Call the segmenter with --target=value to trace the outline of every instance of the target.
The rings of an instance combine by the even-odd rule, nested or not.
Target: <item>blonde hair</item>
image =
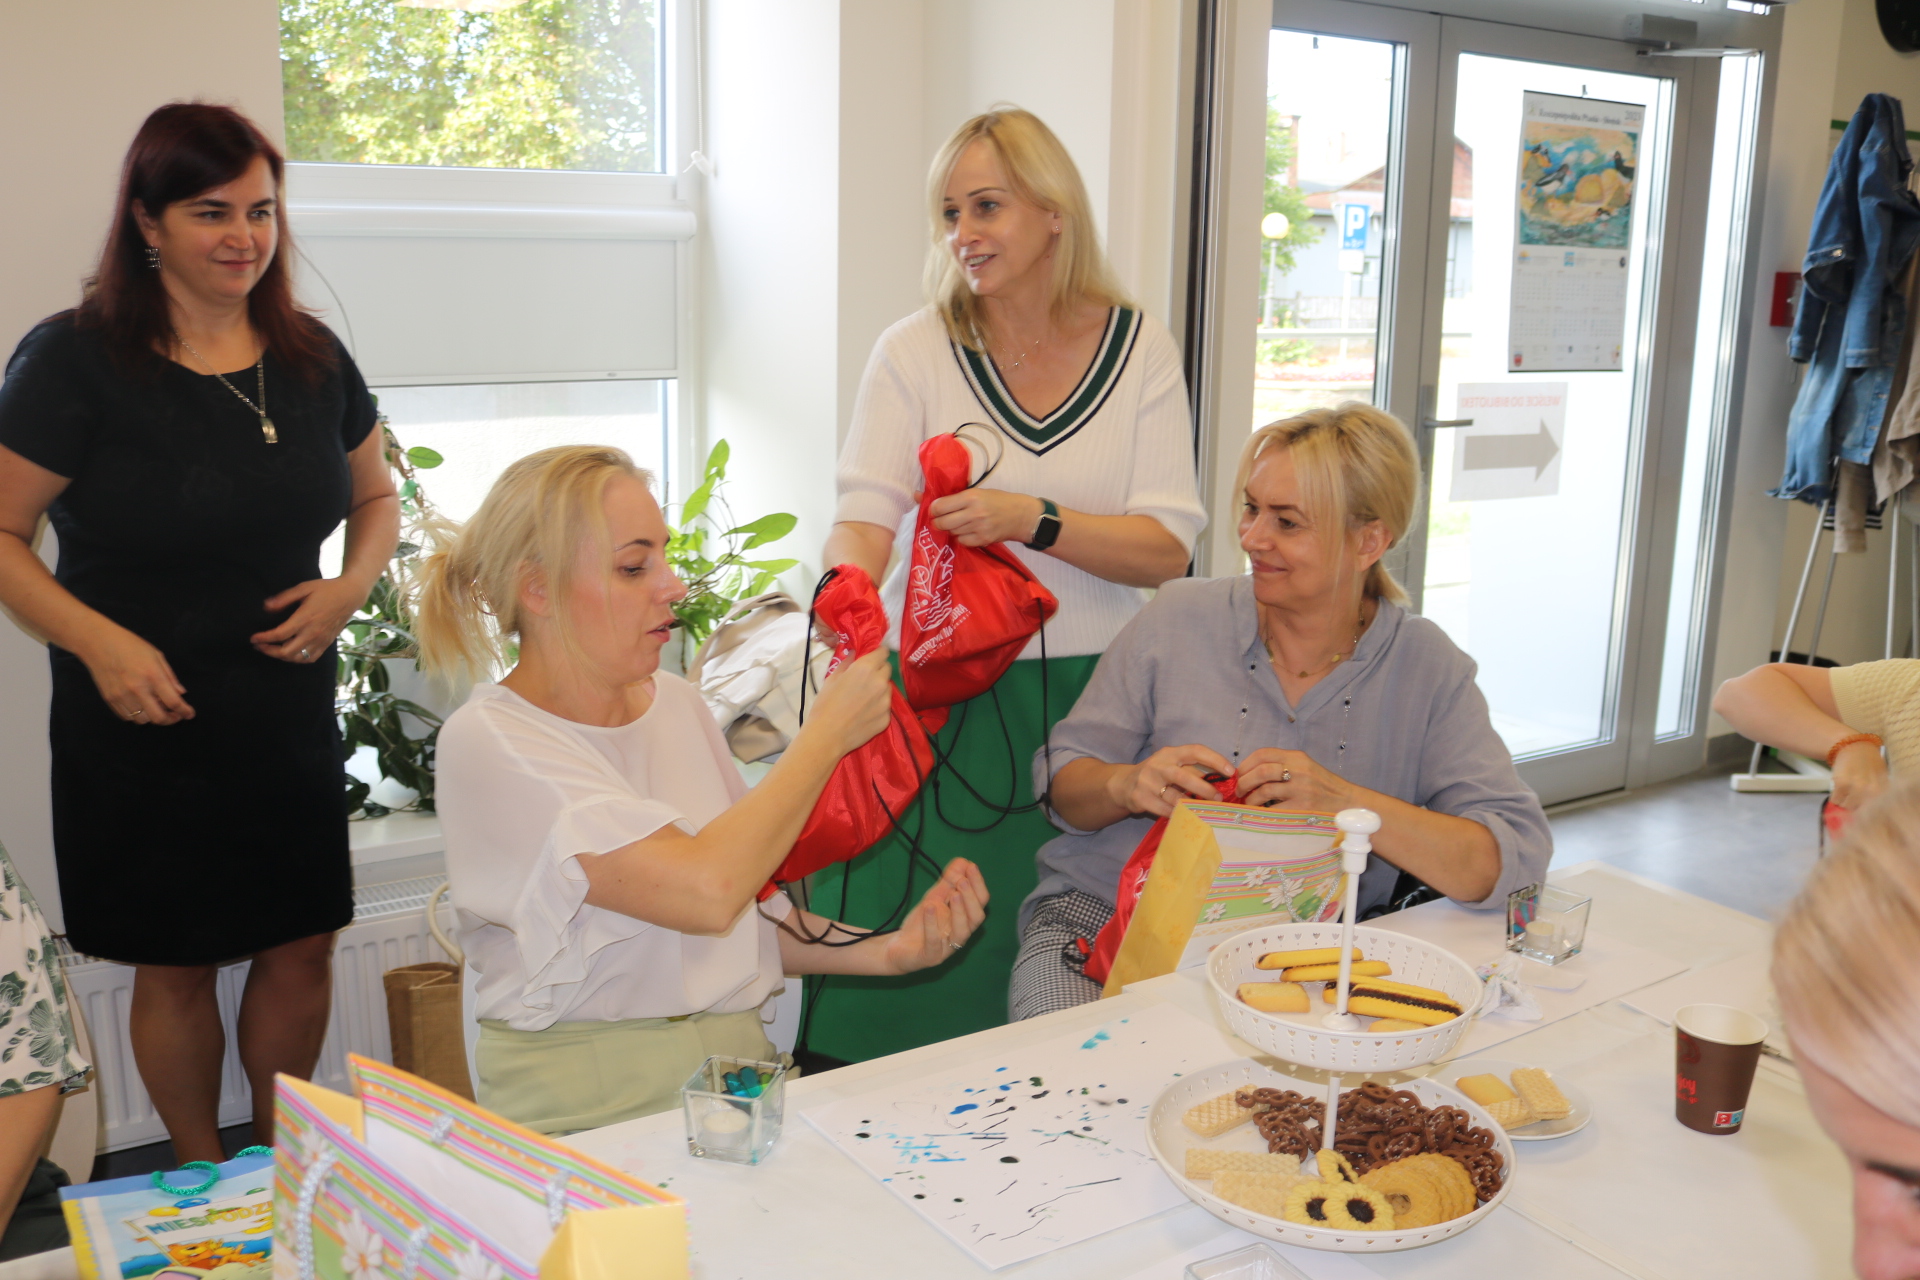
[[[1062,142],[1035,114],[1003,103],[963,123],[939,150],[928,173],[928,197],[933,236],[926,271],[926,288],[954,340],[979,350],[983,345],[985,327],[979,299],[972,291],[949,245],[944,212],[946,183],[962,152],[975,141],[984,140],[998,158],[1014,195],[1027,203],[1058,214],[1061,226],[1055,250],[1050,305],[1053,318],[1064,321],[1077,303],[1088,302],[1101,307],[1129,305],[1098,240],[1083,179]]]
[[[550,600],[565,601],[573,584],[580,547],[586,538],[608,539],[603,503],[606,486],[615,476],[628,475],[651,487],[652,476],[617,447],[580,445],[549,448],[518,459],[502,472],[475,513],[463,526],[444,521],[433,539],[435,546],[415,576],[413,608],[420,667],[431,673],[487,679],[505,664],[504,641],[519,637],[526,626],[519,591],[531,572],[543,575]],[[564,646],[574,639],[566,609],[555,608],[551,620]]]
[[[1363,402],[1347,402],[1333,408],[1314,409],[1256,429],[1242,451],[1235,482],[1235,502],[1243,501],[1256,461],[1269,449],[1289,449],[1308,513],[1317,527],[1331,531],[1379,521],[1389,535],[1388,549],[1400,542],[1411,523],[1417,501],[1419,465],[1412,438],[1397,418]],[[1368,569],[1365,594],[1405,606],[1410,598],[1381,561]]]
[[[1920,964],[1916,963],[1915,939],[1920,939],[1920,779],[1901,782],[1855,814],[1838,846],[1817,866],[1781,924],[1773,944],[1772,981],[1796,1049],[1870,1105],[1907,1125],[1920,1127]]]

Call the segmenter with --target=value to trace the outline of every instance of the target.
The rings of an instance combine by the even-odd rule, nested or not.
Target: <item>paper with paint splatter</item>
[[[1215,1064],[1223,1054],[1220,1036],[1211,1026],[1174,1007],[1159,1005],[1061,1041],[1038,1044],[808,1110],[807,1120],[982,1264],[993,1270],[1075,1243],[1187,1202],[1153,1159],[1147,1146],[1147,1115],[1156,1097],[1179,1077]]]

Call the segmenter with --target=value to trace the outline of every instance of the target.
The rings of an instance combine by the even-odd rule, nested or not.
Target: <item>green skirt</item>
[[[764,1032],[758,1008],[726,1014],[704,1012],[685,1017],[556,1023],[541,1031],[516,1031],[500,1021],[480,1020],[476,1098],[480,1105],[540,1133],[559,1137],[669,1110],[680,1106],[679,1090],[710,1055],[769,1062],[780,1060]]]
[[[939,866],[961,856],[979,865],[991,897],[985,924],[963,951],[947,964],[901,978],[833,977],[814,979],[806,1045],[816,1052],[856,1062],[1001,1025],[1007,1021],[1008,982],[1019,943],[1015,924],[1020,904],[1037,884],[1035,853],[1058,832],[1036,807],[1005,816],[998,809],[1032,805],[1031,763],[1052,723],[1066,716],[1092,676],[1099,655],[1047,659],[1043,710],[1041,660],[1016,661],[989,692],[956,707],[934,743],[950,765],[937,768],[896,832],[851,862],[829,868],[815,876],[809,905],[818,914],[870,929],[899,921],[903,901],[909,910],[934,882],[932,869],[910,858],[909,835]]]

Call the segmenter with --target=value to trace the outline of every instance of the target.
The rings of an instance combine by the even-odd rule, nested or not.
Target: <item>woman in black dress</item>
[[[51,645],[52,818],[68,939],[77,950],[138,966],[129,1028],[142,1079],[182,1161],[222,1159],[216,1116],[224,1041],[214,990],[219,964],[252,958],[238,1023],[238,1050],[253,1090],[255,1137],[270,1142],[273,1073],[310,1074],[327,1028],[332,934],[351,920],[352,901],[332,644],[396,547],[398,506],[366,385],[332,333],[292,303],[279,153],[248,120],[225,107],[172,103],[149,116],[130,147],[104,255],[79,307],[40,324],[19,344],[0,387],[0,599]],[[341,576],[321,578],[318,549],[344,518],[347,548]],[[59,537],[59,569],[50,575],[30,545],[43,511]]]

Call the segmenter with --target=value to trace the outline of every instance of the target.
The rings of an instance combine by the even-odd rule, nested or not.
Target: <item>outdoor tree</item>
[[[491,11],[418,7],[387,0],[281,0],[282,64],[288,155],[303,161],[507,168],[650,171],[660,168],[656,0],[527,0]]]
[[[1271,242],[1272,269],[1281,274],[1291,271],[1295,264],[1295,251],[1319,241],[1322,232],[1310,224],[1313,213],[1299,189],[1289,184],[1297,151],[1296,118],[1282,114],[1270,105],[1267,115],[1264,215],[1283,214],[1289,221],[1289,232],[1285,238]]]

